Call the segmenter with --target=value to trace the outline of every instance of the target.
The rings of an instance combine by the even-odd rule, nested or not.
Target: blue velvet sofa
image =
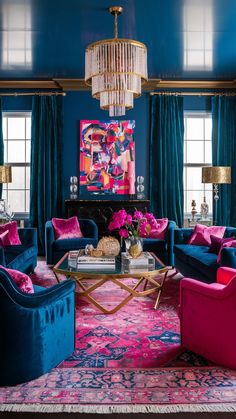
[[[58,262],[67,251],[74,250],[85,248],[86,244],[91,244],[95,247],[97,246],[98,238],[98,229],[96,224],[93,220],[89,219],[79,219],[80,228],[83,235],[83,238],[64,239],[58,240],[55,239],[53,226],[51,221],[47,221],[45,227],[45,240],[46,260],[47,264],[54,264]]]
[[[21,241],[22,245],[14,245],[8,246],[4,248],[0,246],[0,264],[8,268],[14,269],[18,270],[22,272],[29,273],[33,271],[37,264],[37,255],[38,251],[37,242],[37,228],[19,228],[18,231],[19,237]]]
[[[174,246],[174,231],[176,226],[175,222],[170,220],[168,223],[168,227],[165,240],[163,240],[152,238],[147,238],[143,240],[143,250],[145,251],[154,252],[160,259],[164,264],[172,266],[174,265],[174,254],[173,250]]]
[[[75,283],[71,280],[64,281],[52,287],[47,289],[35,285],[35,294],[26,294],[20,291],[6,271],[0,268],[0,386],[7,386],[16,385],[36,378],[48,372],[66,358],[71,355],[74,349],[75,335],[75,316],[74,293]]]
[[[207,283],[215,282],[216,278],[216,272],[219,266],[225,266],[236,268],[236,248],[223,248],[221,255],[221,261],[220,265],[217,262],[217,255],[209,252],[209,246],[204,246],[188,245],[187,243],[193,231],[193,228],[179,228],[174,231],[174,267],[185,276],[197,279]],[[224,237],[236,237],[236,228],[230,227],[226,227]]]

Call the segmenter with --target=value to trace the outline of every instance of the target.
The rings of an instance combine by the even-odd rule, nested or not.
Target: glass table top
[[[90,267],[82,267],[77,265],[77,267],[71,265],[71,264],[68,260],[68,252],[53,268],[54,271],[60,273],[60,271],[63,273],[79,273],[83,274],[99,275],[103,274],[108,275],[123,275],[127,273],[131,273],[136,274],[134,273],[151,272],[158,271],[166,268],[158,258],[152,253],[151,254],[154,259],[154,265],[150,267],[148,266],[142,266],[138,265],[137,267],[131,267],[124,265],[121,261],[121,256],[116,257],[116,263],[108,267],[95,267],[91,269]]]

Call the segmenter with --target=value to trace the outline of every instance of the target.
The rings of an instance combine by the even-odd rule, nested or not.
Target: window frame
[[[32,118],[32,112],[30,111],[3,111],[2,114],[2,120],[4,117],[11,118],[18,118],[20,117],[25,118],[29,117]],[[26,188],[26,168],[31,166],[31,162],[14,162],[8,161],[5,163],[13,167],[21,167],[25,168],[25,188],[23,189],[12,189],[14,190],[25,191],[29,191],[29,195],[30,193],[30,186],[29,184],[29,189]],[[16,212],[13,210],[15,219],[28,219],[29,217],[29,211],[21,212]],[[8,192],[12,190],[8,186],[8,184],[4,184],[4,186],[3,190],[5,191],[6,195],[6,199],[8,202]],[[25,142],[25,161],[26,159],[26,141],[30,141],[31,144],[31,138],[29,139],[26,138],[26,126],[25,129],[25,138],[20,140]],[[20,139],[8,139],[8,134],[7,137],[7,142],[16,141]],[[26,207],[26,194],[25,192],[24,203],[25,209]],[[3,137],[4,143],[6,142],[6,141]],[[8,126],[7,124],[7,128],[8,130]],[[4,153],[5,155],[5,151],[4,149]]]
[[[187,207],[187,191],[191,191],[191,189],[187,189],[187,171],[185,171],[185,168],[199,168],[206,167],[212,165],[212,163],[186,163],[184,160],[183,174],[184,186],[185,186],[183,190],[184,200],[184,219],[186,219],[192,216],[191,212],[186,211]],[[186,118],[205,118],[203,119],[210,118],[212,121],[212,112],[210,111],[184,111],[184,129],[186,129],[186,127],[185,122]],[[203,142],[207,141],[212,143],[212,139],[210,140],[206,140],[205,137],[205,124],[203,124],[203,140],[191,140],[185,139],[185,131],[184,134],[184,154],[185,156],[185,152],[186,142],[190,141]],[[205,160],[205,145],[203,150],[204,162]],[[206,190],[205,184],[204,183],[203,190],[203,194],[205,194],[205,190]],[[212,196],[211,208],[213,208],[213,193]],[[208,191],[212,191],[212,186],[208,187]],[[208,215],[212,218],[212,210],[210,213],[210,210]],[[200,202],[196,205],[200,206],[201,203]],[[197,190],[195,191],[201,191],[199,190],[201,189]]]

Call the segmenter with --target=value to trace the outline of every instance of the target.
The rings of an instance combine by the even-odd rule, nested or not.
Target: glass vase
[[[142,253],[143,249],[143,239],[138,237],[131,237],[127,239],[125,239],[125,242],[126,252],[128,252],[132,258],[137,258]]]

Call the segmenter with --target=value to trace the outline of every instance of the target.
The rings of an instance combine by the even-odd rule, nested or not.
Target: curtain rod
[[[0,96],[16,96],[14,97],[21,96],[55,96],[66,96],[66,93],[64,92],[50,92],[46,91],[48,92],[23,92],[5,93],[0,93]]]
[[[165,92],[159,91],[161,92],[150,92],[151,97],[152,96],[157,95],[167,95],[186,96],[236,96],[236,92],[230,92],[226,93],[222,92],[183,92],[185,91],[179,92]]]

